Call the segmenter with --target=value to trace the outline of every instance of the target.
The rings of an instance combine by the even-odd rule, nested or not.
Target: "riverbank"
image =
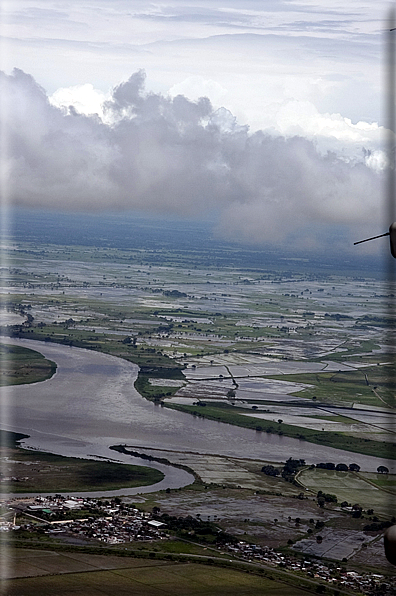
[[[395,444],[376,441],[369,439],[350,436],[328,431],[324,432],[318,432],[304,427],[300,427],[283,423],[271,423],[252,417],[246,416],[246,410],[224,403],[218,403],[214,405],[195,405],[173,404],[169,401],[163,403],[169,408],[207,419],[251,429],[260,432],[293,438],[308,442],[331,447],[350,452],[388,459],[396,459]]]
[[[338,432],[324,431],[315,431],[311,429],[283,423],[281,426],[264,422],[238,412],[238,408],[225,403],[200,407],[181,404],[173,404],[167,399],[177,392],[178,387],[172,386],[154,386],[148,380],[154,378],[176,380],[181,380],[185,378],[183,374],[183,366],[154,349],[145,349],[136,345],[131,341],[115,341],[104,336],[91,339],[79,330],[68,329],[69,339],[48,335],[48,329],[36,328],[32,329],[18,328],[18,338],[23,337],[32,340],[45,341],[45,345],[56,343],[87,349],[107,354],[138,365],[137,376],[134,383],[136,389],[142,397],[152,402],[190,415],[270,434],[275,434],[305,442],[337,449],[353,453],[382,458],[396,460],[396,444],[378,441],[365,437],[356,437]]]
[[[14,385],[41,382],[51,378],[55,374],[57,366],[55,362],[47,359],[39,352],[19,346],[3,344],[0,344],[0,387]]]
[[[152,485],[156,484],[164,479],[165,474],[158,470],[150,467],[124,464],[108,461],[100,461],[71,458],[44,452],[23,450],[18,444],[11,447],[1,447],[0,451],[2,475],[2,481],[0,486],[6,488],[6,492],[17,493],[35,492],[41,493],[61,492],[108,491]]]
[[[23,445],[29,448],[71,457],[92,457],[109,458],[109,446],[119,444],[133,445],[136,451],[143,452],[145,446],[158,450],[169,449],[181,452],[196,452],[203,455],[216,453],[221,456],[281,462],[289,458],[304,458],[308,463],[342,462],[347,458],[356,462],[362,470],[375,471],[379,465],[385,464],[392,472],[394,465],[379,458],[356,454],[352,457],[344,451],[321,445],[312,450],[312,443],[282,435],[254,431],[233,425],[224,426],[217,422],[157,405],[141,397],[134,387],[139,367],[129,362],[99,352],[46,342],[40,343],[27,340],[9,339],[16,345],[42,350],[43,354],[58,363],[57,375],[44,383],[10,387],[3,397],[7,402],[8,420],[2,420],[3,428],[30,435]],[[181,470],[171,470],[175,475],[186,474],[183,484],[181,476],[170,488],[179,487],[194,481],[192,476]],[[139,460],[118,453],[121,463],[141,464]],[[169,487],[160,483],[160,489]]]

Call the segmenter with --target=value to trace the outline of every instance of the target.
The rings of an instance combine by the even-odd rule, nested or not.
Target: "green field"
[[[0,451],[2,458],[2,473],[6,476],[11,476],[18,478],[2,484],[8,492],[56,492],[101,490],[106,491],[154,484],[161,481],[164,477],[163,473],[153,468],[148,467],[64,457],[48,453],[27,451],[21,449],[8,447]]]
[[[374,473],[365,473],[365,478],[378,487],[392,493],[396,496],[396,479],[395,475],[382,474]]]
[[[337,403],[344,405],[351,405],[356,402],[374,406],[394,405],[394,398],[388,377],[392,372],[385,367],[372,366],[359,370],[288,375],[275,375],[270,378],[313,385],[295,394],[301,397],[314,398],[322,402]]]
[[[19,556],[16,550],[16,561],[9,557],[10,573],[34,576],[3,580],[2,585],[2,594],[9,596],[53,596],[58,593],[64,596],[107,596],[130,596],[157,596],[164,594],[187,596],[245,596],[262,594],[266,596],[301,596],[308,592],[264,577],[228,568],[221,568],[214,565],[195,564],[190,562],[171,562],[124,558],[95,556],[80,553],[68,554],[51,552],[22,550]],[[99,569],[106,565],[106,570]]]
[[[33,383],[45,380],[52,377],[56,370],[56,364],[46,358],[38,352],[24,347],[0,344],[0,386]]]
[[[299,482],[305,487],[315,492],[321,491],[325,493],[335,494],[338,499],[338,503],[345,501],[351,505],[358,504],[365,510],[370,509],[374,509],[374,515],[380,516],[381,518],[388,519],[396,515],[396,500],[395,495],[381,489],[380,485],[383,480],[383,474],[374,474],[343,472],[315,468],[303,470],[298,477]],[[396,484],[396,481],[392,476],[392,479],[387,480],[394,488]],[[378,486],[374,486],[377,482]]]

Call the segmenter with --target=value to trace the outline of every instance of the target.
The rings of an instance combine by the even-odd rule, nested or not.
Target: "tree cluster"
[[[293,479],[299,468],[305,466],[305,460],[303,459],[294,459],[290,457],[286,462],[283,468],[282,473],[282,477],[288,480]]]
[[[205,522],[192,516],[180,517],[172,516],[165,513],[157,517],[164,523],[165,523],[168,529],[174,532],[178,535],[187,535],[194,536],[194,538],[205,542],[220,544],[227,542],[236,543],[237,539],[231,535],[221,530],[214,524],[209,521]]]
[[[359,472],[360,468],[359,464],[352,463],[347,466],[347,465],[343,463],[335,464],[331,462],[326,462],[328,463],[322,463],[316,464],[316,467],[322,469],[334,470],[339,471],[350,471]]]
[[[266,475],[275,477],[281,474],[283,478],[287,480],[292,482],[299,468],[305,466],[305,459],[294,459],[290,457],[281,469],[277,468],[270,464],[263,466],[261,470]]]
[[[325,502],[331,503],[337,503],[337,496],[333,494],[327,493],[322,492],[324,491],[319,490],[317,494],[317,498],[318,504],[320,507],[324,507]]]
[[[278,476],[281,472],[278,468],[276,468],[272,465],[266,465],[262,467],[261,471],[265,474],[269,476],[273,476],[274,477]]]
[[[374,521],[370,524],[365,525],[363,529],[365,531],[379,531],[387,528],[391,526],[392,526],[392,522],[388,520],[386,521],[378,521],[376,522]]]

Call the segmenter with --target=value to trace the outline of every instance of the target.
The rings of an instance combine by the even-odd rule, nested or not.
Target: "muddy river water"
[[[30,435],[22,444],[28,447],[68,456],[85,457],[103,457],[131,463],[132,459],[109,450],[109,446],[122,443],[135,446],[141,451],[146,447],[179,451],[186,451],[281,462],[290,457],[305,459],[307,463],[331,462],[358,463],[364,471],[375,471],[385,460],[317,445],[283,436],[254,431],[199,418],[156,405],[142,398],[133,386],[139,367],[126,361],[97,352],[54,344],[25,340],[12,340],[7,338],[3,343],[12,343],[34,349],[58,364],[57,373],[50,379],[40,383],[3,388],[1,394],[1,428]],[[193,478],[183,470],[154,464],[154,466],[166,472],[166,478],[156,488],[183,486]],[[386,460],[385,465],[394,472],[395,464]],[[143,463],[140,458],[132,463]]]

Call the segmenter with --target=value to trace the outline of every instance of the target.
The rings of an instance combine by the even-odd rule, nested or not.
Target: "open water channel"
[[[121,495],[183,486],[192,482],[192,476],[183,470],[135,459],[109,450],[110,445],[121,444],[132,445],[142,452],[147,447],[185,452],[205,453],[278,462],[284,461],[289,457],[305,459],[307,463],[332,462],[349,464],[355,461],[364,471],[375,471],[382,463],[392,471],[396,469],[395,462],[348,452],[274,434],[254,431],[196,417],[153,404],[141,397],[133,386],[138,372],[137,365],[102,353],[71,347],[41,342],[5,338],[4,342],[35,349],[58,364],[57,373],[50,379],[40,383],[1,388],[1,428],[30,435],[22,444],[27,447],[67,456],[105,458],[131,463],[150,465],[162,470],[167,477],[153,488],[121,490]]]

